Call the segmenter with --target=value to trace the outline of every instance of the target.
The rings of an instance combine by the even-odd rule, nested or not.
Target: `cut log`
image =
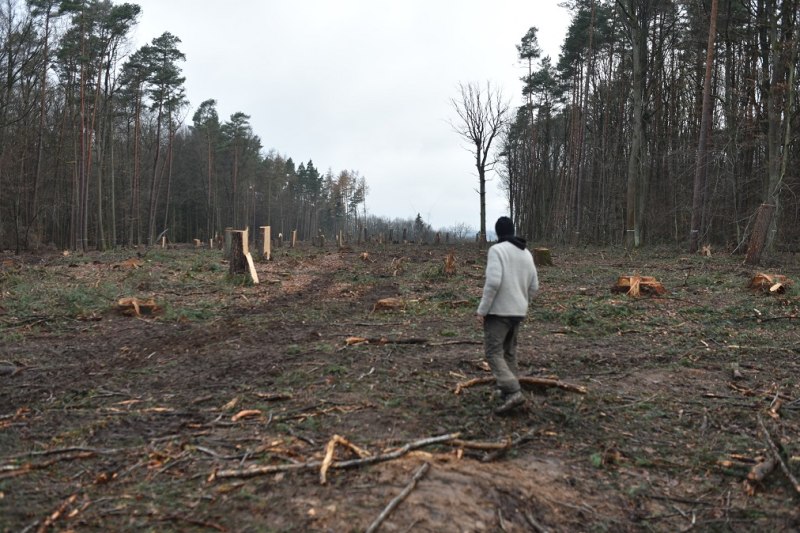
[[[660,282],[657,281],[654,277],[633,275],[635,276],[620,276],[611,290],[616,293],[625,293],[630,296],[637,297],[643,293],[651,295],[664,295],[667,291]]]
[[[373,312],[381,310],[390,310],[405,309],[406,303],[403,299],[399,298],[385,298],[377,301],[373,308]]]
[[[534,248],[533,253],[534,258],[534,262],[536,266],[553,266],[553,263],[550,249],[546,248]]]
[[[787,286],[792,284],[792,280],[783,275],[775,274],[757,273],[751,280],[748,287],[752,289],[773,294],[784,294]]]

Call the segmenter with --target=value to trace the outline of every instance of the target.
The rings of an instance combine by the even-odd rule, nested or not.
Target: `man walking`
[[[520,324],[526,316],[530,299],[537,293],[539,288],[537,271],[531,254],[526,248],[526,240],[515,236],[514,224],[509,217],[499,217],[495,225],[498,243],[489,248],[483,294],[477,313],[483,324],[485,353],[501,396],[501,403],[493,412],[503,415],[525,403],[517,376],[518,371],[516,355],[517,337]]]

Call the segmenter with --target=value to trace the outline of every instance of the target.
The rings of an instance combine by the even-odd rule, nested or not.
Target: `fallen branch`
[[[509,438],[502,442],[489,442],[467,441],[459,439],[454,439],[447,443],[457,447],[484,450],[501,450],[506,449],[511,446],[512,442]]]
[[[514,447],[527,441],[532,439],[535,434],[535,430],[531,430],[526,433],[509,442],[506,446],[491,453],[482,458],[482,462],[490,462],[495,460],[505,454],[509,450]]]
[[[223,532],[227,532],[227,529],[220,525],[213,522],[204,521],[183,516],[177,515],[170,515],[158,520],[162,522],[185,522],[191,525],[197,526],[208,529],[212,529]]]
[[[351,336],[345,339],[346,345],[371,344],[377,345],[396,344],[428,344],[430,340],[422,338],[392,339],[390,339],[383,337],[377,338],[375,337],[371,338]]]
[[[346,439],[338,435],[333,435],[326,447],[326,453],[321,466],[320,473],[320,484],[326,484],[327,478],[327,471],[330,467],[333,461],[333,455],[337,444],[339,444],[347,447],[354,451],[358,456],[362,458],[370,456],[369,452],[357,446]]]
[[[451,341],[432,342],[426,343],[430,346],[437,346],[458,345],[464,344],[475,345],[482,345],[484,341],[474,340],[449,340]]]
[[[429,339],[423,338],[390,339],[385,337],[374,337],[370,338],[366,337],[350,336],[345,339],[346,346],[364,344],[384,345],[391,344],[405,344],[435,346],[457,345],[464,344],[482,345],[484,341],[472,340],[451,340],[447,341],[433,342]]]
[[[518,378],[520,385],[532,387],[556,388],[580,394],[585,394],[589,391],[586,387],[572,384],[552,379],[525,376]],[[458,383],[454,392],[458,396],[464,389],[478,385],[492,384],[496,382],[495,377],[485,377],[481,378],[475,378],[464,382]]]
[[[85,452],[93,454],[104,455],[112,454],[129,451],[132,449],[126,448],[115,448],[107,449],[83,447],[65,447],[46,450],[31,451],[8,456],[3,459],[4,461],[18,459],[24,457],[55,455],[64,453],[79,452]]]
[[[42,522],[37,530],[37,533],[43,533],[58,520],[68,507],[76,501],[78,496],[77,493],[67,498],[61,505]]]
[[[93,452],[83,452],[72,455],[64,456],[40,463],[26,463],[20,466],[10,465],[4,465],[0,466],[0,479],[4,479],[23,475],[35,470],[39,470],[47,468],[58,462],[65,461],[88,458],[92,457],[96,454]]]
[[[411,480],[401,492],[399,495],[392,499],[380,514],[366,530],[366,533],[374,533],[386,518],[411,492],[415,487],[418,481],[426,474],[430,467],[430,463],[426,462],[417,470]]]
[[[417,440],[407,444],[391,452],[379,455],[344,461],[332,462],[329,468],[340,469],[349,468],[368,465],[391,460],[398,458],[413,450],[433,444],[451,441],[460,437],[460,432]],[[241,469],[222,470],[214,472],[209,476],[208,481],[223,478],[247,478],[274,473],[308,469],[315,469],[322,466],[323,461],[316,460],[303,463],[252,467]]]
[[[795,478],[782,458],[779,450],[766,427],[763,420],[760,415],[757,415],[760,427],[764,435],[764,438],[774,457],[780,466],[782,470],[793,486],[796,492],[800,495],[800,484],[796,478]]]

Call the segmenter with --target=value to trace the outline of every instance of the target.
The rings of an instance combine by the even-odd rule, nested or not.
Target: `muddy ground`
[[[307,247],[277,249],[273,261],[256,261],[260,285],[228,276],[222,252],[182,248],[61,255],[2,256],[0,275],[0,531],[365,531],[406,487],[411,491],[380,524],[377,531],[790,531],[800,529],[800,494],[789,477],[800,478],[800,290],[792,284],[783,295],[746,288],[758,270],[800,281],[800,256],[774,256],[759,270],[743,265],[742,257],[716,252],[710,257],[690,256],[675,247],[628,253],[623,249],[553,249],[554,266],[540,266],[541,291],[520,336],[521,373],[586,387],[586,395],[554,388],[526,390],[527,406],[510,416],[495,416],[491,385],[476,385],[455,394],[457,383],[490,375],[482,357],[481,334],[473,315],[481,293],[485,253],[472,246],[373,245],[342,250]],[[619,275],[654,275],[668,290],[667,295],[635,298],[609,290]],[[114,306],[123,297],[153,298],[159,308],[153,315],[127,316]],[[773,457],[773,445],[782,461],[760,481],[745,481],[754,464]],[[344,438],[332,448],[334,461],[321,484],[321,462],[334,435]],[[446,254],[454,253],[456,273],[443,273]],[[395,308],[376,309],[377,301],[397,297]]]

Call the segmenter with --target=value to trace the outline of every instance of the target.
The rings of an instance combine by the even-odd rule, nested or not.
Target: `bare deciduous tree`
[[[506,121],[506,117],[509,107],[509,103],[503,100],[502,91],[494,89],[488,81],[484,90],[476,83],[459,84],[459,98],[450,99],[458,117],[458,121],[451,124],[456,132],[469,143],[469,150],[474,155],[479,182],[480,210],[480,237],[482,243],[486,241],[486,174],[494,165],[495,159],[491,157],[491,145],[501,132]]]

